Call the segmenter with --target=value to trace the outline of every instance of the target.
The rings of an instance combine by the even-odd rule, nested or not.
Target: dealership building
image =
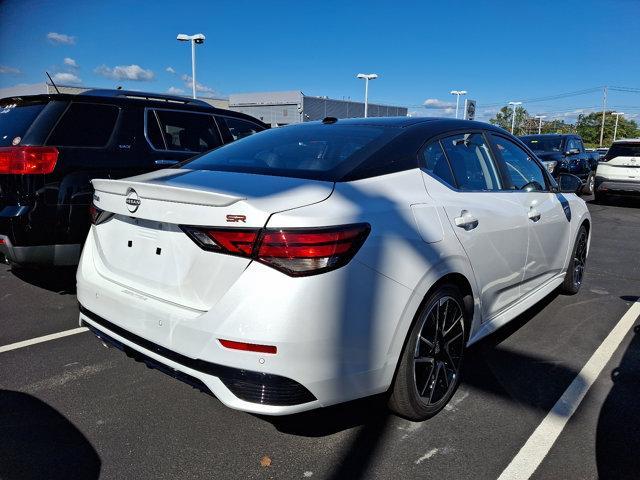
[[[325,97],[307,96],[303,92],[296,90],[292,91],[231,94],[229,100],[229,109],[248,114],[273,126],[280,126],[307,121],[320,120],[326,117],[345,118],[353,118],[364,117],[364,103],[347,100],[332,99]],[[368,103],[367,114],[370,117],[395,116],[407,116],[407,108],[398,106],[384,105]]]

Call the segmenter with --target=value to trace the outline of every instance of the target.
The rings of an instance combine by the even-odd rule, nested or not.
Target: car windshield
[[[347,125],[314,123],[276,128],[256,134],[221,147],[181,164],[181,167],[192,169],[227,171],[334,181],[338,180],[349,172],[399,133],[400,129],[387,127],[366,125]]]
[[[30,126],[46,104],[46,102],[15,103],[9,99],[4,99],[0,104],[0,146],[9,146],[17,144],[24,135]]]
[[[621,156],[628,157],[640,157],[640,143],[623,143],[619,144],[613,144],[608,151],[605,158],[608,160],[617,157]]]
[[[562,137],[541,137],[525,137],[521,140],[534,151],[537,152],[560,152],[562,144]]]

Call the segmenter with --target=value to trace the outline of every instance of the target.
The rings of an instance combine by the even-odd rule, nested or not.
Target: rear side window
[[[608,160],[621,156],[626,157],[640,157],[640,143],[630,143],[624,144],[613,144],[609,149],[605,156],[605,159]]]
[[[175,151],[194,152],[198,153],[207,151],[217,147],[222,144],[215,122],[212,115],[188,112],[165,110],[151,110],[147,113],[154,113],[157,118],[157,123],[152,122],[148,116],[147,125],[147,135],[149,140],[156,149]]]
[[[81,103],[72,103],[62,117],[47,140],[47,145],[77,147],[102,147],[106,146],[113,132],[119,113],[119,108],[112,105]]]
[[[430,144],[423,150],[422,157],[422,165],[429,173],[438,178],[451,187],[455,189],[455,181],[450,167],[441,145],[439,141],[434,143]]]
[[[265,129],[251,122],[244,120],[236,118],[230,117],[217,117],[219,120],[224,122],[228,128],[234,140],[237,140],[248,136],[258,132]]]
[[[472,191],[488,191],[501,189],[498,173],[483,135],[478,133],[469,133],[448,137],[441,140],[442,145],[449,160],[458,189]]]
[[[17,137],[16,144],[19,143],[19,139],[23,137],[33,122],[43,109],[47,102],[34,103],[6,104],[0,105],[0,146],[11,146]]]

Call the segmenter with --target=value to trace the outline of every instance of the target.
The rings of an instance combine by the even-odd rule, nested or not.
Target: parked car
[[[583,192],[592,195],[597,164],[595,157],[591,157],[585,150],[583,142],[580,136],[575,134],[543,134],[541,135],[529,135],[520,137],[523,142],[530,147],[551,173],[556,177],[562,173],[569,173],[577,176],[582,180],[584,185]]]
[[[558,288],[576,294],[582,283],[589,242],[590,217],[584,201],[573,193],[582,185],[574,175],[560,174],[561,190],[526,145],[500,128],[473,121],[415,118],[338,119],[319,121],[273,129],[217,149],[174,168],[121,180],[93,180],[95,213],[76,277],[81,321],[102,340],[213,394],[230,407],[261,414],[280,415],[308,410],[387,391],[391,408],[404,417],[422,421],[442,409],[458,386],[465,347],[491,333]]]
[[[90,182],[94,178],[122,178],[165,167],[248,134],[268,128],[263,122],[243,114],[214,108],[202,101],[186,98],[117,90],[94,90],[78,95],[53,94],[0,99],[0,257],[4,256],[11,264],[24,266],[43,265],[77,265],[82,244],[90,226],[89,208],[93,193]]]
[[[598,166],[595,178],[595,198],[597,202],[605,202],[609,195],[640,195],[640,139],[624,139],[615,141],[609,149],[605,157]]]

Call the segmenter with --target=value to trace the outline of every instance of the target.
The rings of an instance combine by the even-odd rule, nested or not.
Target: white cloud
[[[215,90],[212,88],[200,83],[196,81],[196,92],[214,94]],[[193,81],[191,76],[183,74],[181,78],[184,81],[187,88],[192,89]]]
[[[78,76],[72,73],[66,72],[61,72],[54,74],[52,78],[55,83],[64,84],[80,84],[82,81]]]
[[[174,69],[170,66],[169,66],[164,70],[167,72],[171,74],[175,74],[176,73],[175,69]]]
[[[423,102],[424,107],[428,109],[443,109],[455,107],[455,103],[443,101],[443,100],[433,98],[429,98]]]
[[[167,93],[177,95],[184,94],[184,90],[180,88],[177,88],[173,86],[171,86],[167,91]]]
[[[116,66],[112,68],[102,65],[93,70],[96,74],[115,79],[120,80],[145,81],[150,81],[154,79],[155,75],[153,71],[149,69],[145,69],[136,64]]]
[[[19,69],[17,68],[12,67],[3,65],[0,65],[0,74],[12,74],[16,75],[21,73]]]
[[[61,44],[72,45],[76,43],[76,38],[73,36],[71,36],[54,32],[49,32],[47,35],[47,39],[51,41],[52,43],[57,44]]]
[[[65,59],[64,57],[63,63],[68,66],[74,68],[78,68],[78,64],[77,63],[74,59],[67,57]]]

